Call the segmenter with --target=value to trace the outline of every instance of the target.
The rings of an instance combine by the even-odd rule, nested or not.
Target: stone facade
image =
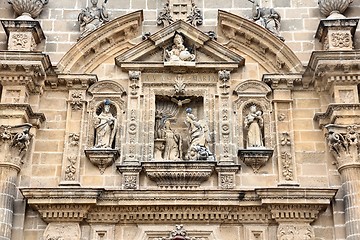
[[[0,2],[0,15],[3,28],[0,37],[0,239],[9,240],[86,240],[116,240],[214,240],[237,239],[255,240],[290,239],[356,240],[360,238],[360,162],[359,158],[360,136],[359,90],[360,78],[358,17],[360,13],[360,2],[348,0],[271,0],[249,1],[161,0],[81,1],[12,0]]]

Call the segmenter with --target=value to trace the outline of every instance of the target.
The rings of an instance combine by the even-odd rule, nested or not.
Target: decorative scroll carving
[[[140,88],[139,84],[141,73],[141,71],[129,71],[129,78],[131,82],[130,85],[131,91],[129,92],[133,95],[137,95],[138,93],[138,89]]]
[[[185,85],[184,81],[180,80],[175,80],[174,88],[175,90],[175,94],[180,95],[186,94],[185,93],[186,83]]]
[[[78,15],[78,19],[80,26],[81,34],[79,39],[83,38],[104,24],[109,21],[109,17],[108,13],[106,9],[106,4],[107,0],[104,1],[101,8],[97,7],[98,1],[99,0],[91,0],[92,7],[87,7],[81,11],[82,12]]]
[[[314,240],[315,238],[313,227],[307,224],[300,224],[302,225],[296,224],[292,225],[288,224],[280,224],[277,231],[277,239],[281,240],[292,239],[301,239]]]
[[[331,34],[331,43],[333,47],[342,48],[347,48],[352,47],[352,43],[351,34],[347,32],[335,32]]]
[[[164,7],[162,11],[161,10],[157,19],[157,25],[163,25],[165,27],[169,25],[174,22],[173,18],[172,18],[169,5],[169,1],[167,2],[166,2]]]
[[[195,54],[193,54],[191,49],[187,48],[184,44],[184,36],[180,33],[176,32],[174,37],[173,40],[173,44],[170,48],[166,49],[165,50],[165,61],[170,62],[179,62],[184,61],[186,62],[195,60]]]
[[[330,124],[324,127],[328,128],[328,132],[326,135],[327,141],[329,148],[330,153],[335,157],[338,168],[348,164],[353,164],[359,162],[358,155],[360,147],[359,138],[358,127],[355,125],[345,126],[341,126]]]
[[[32,20],[32,18],[34,18],[38,17],[41,12],[42,11],[44,6],[48,3],[48,0],[8,0],[8,1],[12,6],[14,10],[20,17],[16,18],[19,19],[23,19]]]
[[[202,25],[203,21],[203,17],[200,10],[196,5],[194,2],[194,0],[192,0],[191,6],[192,5],[190,12],[190,13],[187,17],[186,21],[192,25],[195,26]]]
[[[280,36],[280,29],[281,23],[280,25],[281,19],[280,15],[275,9],[271,8],[260,8],[259,5],[258,0],[257,0],[256,0],[250,2],[253,2],[252,13],[252,17],[255,22],[256,23],[263,27],[267,29],[273,34],[281,40],[284,41],[284,38]]]
[[[152,240],[205,240],[205,238],[189,237],[186,230],[184,229],[183,225],[176,225],[175,228],[176,229],[170,232],[169,237],[165,237],[155,238]]]
[[[4,161],[10,163],[15,164],[17,167],[21,164],[25,155],[28,150],[32,136],[30,133],[31,124],[27,123],[27,124],[13,126],[3,125],[0,126],[0,149],[1,149],[0,153],[3,157]]]

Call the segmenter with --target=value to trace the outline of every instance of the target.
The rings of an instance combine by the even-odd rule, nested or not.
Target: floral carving
[[[67,158],[70,163],[66,168],[65,171],[65,180],[68,181],[75,181],[75,177],[76,169],[75,165],[77,161],[77,156],[68,156],[68,158]]]
[[[40,14],[43,9],[44,5],[48,4],[48,0],[8,0],[8,1],[12,6],[15,12],[19,15],[21,15],[22,16],[17,19],[26,19],[31,20],[32,18],[36,18]]]
[[[233,175],[225,174],[221,174],[220,177],[221,184],[220,185],[222,189],[230,189],[234,188],[234,177]]]
[[[302,239],[306,239],[310,240],[315,239],[315,235],[312,227],[308,225],[282,225],[278,227],[277,238],[278,239]]]
[[[289,146],[291,145],[291,141],[290,136],[288,132],[283,132],[281,138],[280,137],[280,142],[282,146]]]
[[[331,43],[333,47],[344,48],[348,48],[350,47],[352,43],[351,42],[351,37],[350,33],[344,32],[336,32],[331,34]]]
[[[83,94],[80,92],[76,91],[71,94],[71,98],[72,98],[70,103],[72,110],[81,110],[83,106],[82,102],[81,102],[83,98]]]
[[[69,145],[75,147],[73,146],[78,146],[79,144],[80,137],[79,134],[74,133],[70,133],[69,136]]]
[[[230,75],[230,71],[226,70],[222,70],[218,72],[219,79],[221,82],[220,88],[224,89],[223,90],[222,94],[224,95],[228,95],[229,94],[229,90],[230,86],[229,85]]]
[[[129,79],[131,80],[131,84],[130,85],[131,91],[130,91],[132,95],[134,95],[138,94],[138,89],[140,88],[139,83],[138,83],[140,79],[141,71],[129,71]]]
[[[137,189],[137,176],[133,175],[124,175],[124,189]]]
[[[292,157],[290,153],[286,152],[282,152],[281,155],[283,170],[282,169],[282,174],[287,181],[292,181],[293,179],[292,159]]]
[[[25,49],[27,44],[29,40],[28,36],[26,34],[22,33],[14,33],[11,38],[12,44],[12,49],[15,50],[21,50]]]
[[[181,80],[175,80],[174,89],[175,89],[175,93],[178,95],[186,94],[185,93],[186,84]]]

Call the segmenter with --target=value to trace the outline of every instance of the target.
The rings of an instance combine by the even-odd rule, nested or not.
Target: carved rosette
[[[15,12],[19,15],[18,20],[33,20],[33,18],[36,18],[40,14],[43,9],[44,5],[48,4],[48,0],[8,0],[8,1],[12,6]]]
[[[142,165],[144,169],[147,176],[152,180],[156,182],[159,187],[168,188],[195,188],[199,186],[203,182],[209,179],[214,170],[216,162],[200,162],[194,161],[188,162],[184,161],[180,162],[169,161],[165,161],[157,162],[153,161],[151,162],[143,162]]]
[[[88,149],[84,151],[86,155],[89,159],[91,163],[92,163],[99,168],[100,173],[103,174],[106,168],[112,165],[119,156],[119,150],[115,149],[104,149],[98,148],[100,149],[93,148],[95,149]]]
[[[354,0],[320,0],[318,1],[320,12],[323,14],[328,18],[326,19],[341,18],[345,18],[342,14],[348,7],[353,1]]]
[[[32,138],[32,134],[30,132],[31,124],[27,123],[27,124],[13,126],[3,125],[0,126],[0,163],[12,165],[14,167],[18,170],[20,170],[20,167],[29,148],[30,143]]]

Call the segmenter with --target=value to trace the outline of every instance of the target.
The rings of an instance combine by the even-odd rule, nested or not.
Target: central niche
[[[154,161],[162,161],[199,160],[213,160],[213,156],[209,149],[209,129],[204,117],[203,97],[185,96],[161,96],[157,95],[155,99],[156,103],[155,118],[154,141]]]

